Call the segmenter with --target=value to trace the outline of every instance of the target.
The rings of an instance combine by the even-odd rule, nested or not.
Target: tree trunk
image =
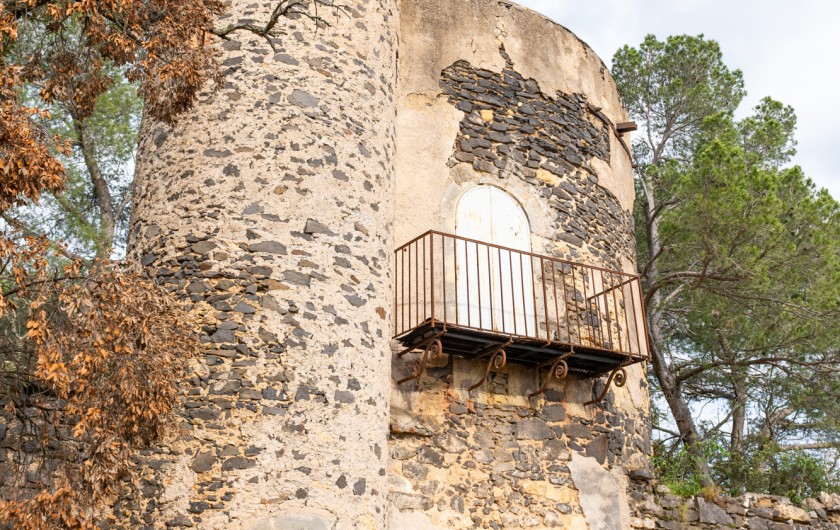
[[[664,356],[665,343],[661,327],[661,292],[656,292],[646,310],[648,320],[653,369],[676,423],[680,437],[691,455],[702,486],[709,487],[714,484],[689,407],[682,394],[679,383]],[[644,181],[645,176],[641,175],[645,189],[645,215],[647,238],[648,262],[645,277],[648,286],[653,285],[659,277],[658,267],[654,260],[661,254],[662,245],[658,230],[659,224],[651,183]]]
[[[91,139],[87,136],[87,132],[83,122],[73,117],[74,124],[77,130],[79,145],[93,185],[93,189],[99,209],[99,225],[96,244],[96,257],[100,259],[106,259],[110,257],[114,241],[116,225],[116,211],[107,181],[103,175],[96,160],[95,147]]]
[[[652,364],[655,374],[660,383],[662,390],[676,423],[682,441],[691,455],[702,486],[709,487],[714,485],[705,455],[688,405],[684,399],[678,382],[666,362],[660,346],[662,344],[661,333],[658,323],[649,322],[651,340]]]
[[[732,405],[732,426],[730,438],[730,454],[733,456],[742,454],[743,448],[743,444],[745,425],[747,396],[746,395],[745,380],[742,373],[738,372],[732,374],[733,378],[733,386],[736,398]]]

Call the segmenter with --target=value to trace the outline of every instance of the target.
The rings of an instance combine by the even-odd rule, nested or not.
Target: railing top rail
[[[396,253],[408,247],[414,243],[430,235],[438,235],[450,238],[511,252],[568,265],[583,267],[628,277],[632,279],[640,279],[638,274],[609,269],[602,267],[572,261],[554,257],[516,249],[465,237],[434,230],[428,230],[397,248],[395,250]]]

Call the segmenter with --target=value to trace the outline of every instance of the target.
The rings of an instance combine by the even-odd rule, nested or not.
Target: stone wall
[[[550,221],[553,240],[545,252],[561,258],[576,260],[586,257],[589,261],[620,270],[623,262],[633,262],[635,249],[631,214],[623,209],[615,195],[600,185],[598,175],[589,162],[595,157],[609,163],[611,132],[587,107],[587,97],[582,94],[544,94],[535,80],[525,78],[516,70],[503,46],[498,51],[506,62],[506,68],[499,73],[475,68],[465,61],[456,62],[441,73],[441,88],[455,107],[463,113],[449,166],[470,163],[475,171],[496,176],[501,187],[507,178],[518,179],[533,187],[536,199],[547,203],[553,214]]]
[[[634,244],[631,221],[632,179],[630,159],[613,132],[591,109],[598,106],[614,123],[627,120],[614,84],[600,60],[570,32],[539,15],[509,3],[483,0],[445,1],[403,0],[397,132],[396,237],[400,244],[430,229],[456,233],[455,212],[460,195],[478,185],[496,186],[515,198],[531,223],[531,247],[536,252],[634,273]],[[601,404],[583,406],[603,390],[604,380],[572,377],[551,384],[544,395],[528,399],[546,375],[511,363],[474,391],[467,389],[484,375],[485,362],[442,358],[419,380],[392,387],[390,444],[391,528],[628,528],[631,522],[627,487],[632,477],[649,477],[649,428],[647,388],[642,365],[629,367],[627,386],[611,390]],[[420,354],[409,354],[392,362],[392,382],[415,371]]]
[[[748,494],[734,498],[725,496],[711,500],[700,497],[681,497],[671,494],[668,488],[653,481],[639,481],[633,484],[632,493],[633,505],[632,528],[679,530],[693,530],[727,528],[740,528],[752,530],[769,530],[840,529],[840,495],[823,493],[816,499],[806,499],[802,507],[794,505],[788,498],[768,495]]]
[[[466,388],[479,379],[485,367],[455,358],[452,363],[442,360],[417,383],[408,383],[394,399],[391,414],[391,446],[392,528],[532,528],[559,527],[582,528],[625,528],[629,526],[629,500],[624,493],[629,477],[649,476],[644,456],[649,452],[649,425],[634,415],[626,398],[611,391],[599,405],[585,407],[580,404],[591,398],[592,387],[574,379],[552,383],[543,397],[528,399],[526,394],[535,390],[536,382],[532,372],[514,364],[495,374],[482,388],[469,392]],[[402,361],[394,361],[394,377],[401,377],[409,371]],[[615,514],[610,520],[600,521],[601,513]],[[593,391],[601,391],[603,383],[599,383]]]
[[[385,525],[389,351],[390,254],[392,252],[394,130],[398,9],[393,1],[349,1],[345,13],[320,12],[332,25],[317,28],[306,18],[283,20],[276,53],[262,38],[243,32],[220,44],[225,85],[202,93],[197,104],[174,129],[146,121],[142,127],[130,239],[131,255],[205,319],[202,338],[207,348],[183,386],[183,412],[171,440],[141,455],[141,493],[117,506],[126,527],[193,526],[203,528],[381,528]],[[266,21],[275,1],[235,1],[224,24]]]

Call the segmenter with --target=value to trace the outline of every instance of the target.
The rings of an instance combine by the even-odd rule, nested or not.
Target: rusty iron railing
[[[497,334],[516,340],[537,341],[596,353],[600,351],[638,361],[650,357],[640,281],[637,275],[572,262],[435,231],[428,231],[396,249],[394,268],[394,337],[399,338],[422,326],[437,325]]]

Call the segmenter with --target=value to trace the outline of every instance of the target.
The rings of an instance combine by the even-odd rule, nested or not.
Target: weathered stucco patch
[[[334,530],[336,523],[336,517],[330,513],[322,510],[315,510],[303,508],[299,508],[293,512],[267,517],[259,520],[248,530]]]
[[[629,500],[626,493],[626,483],[618,477],[605,469],[593,458],[573,453],[572,458],[568,464],[574,484],[579,493],[579,502],[591,530],[620,530],[630,528],[629,513]]]

